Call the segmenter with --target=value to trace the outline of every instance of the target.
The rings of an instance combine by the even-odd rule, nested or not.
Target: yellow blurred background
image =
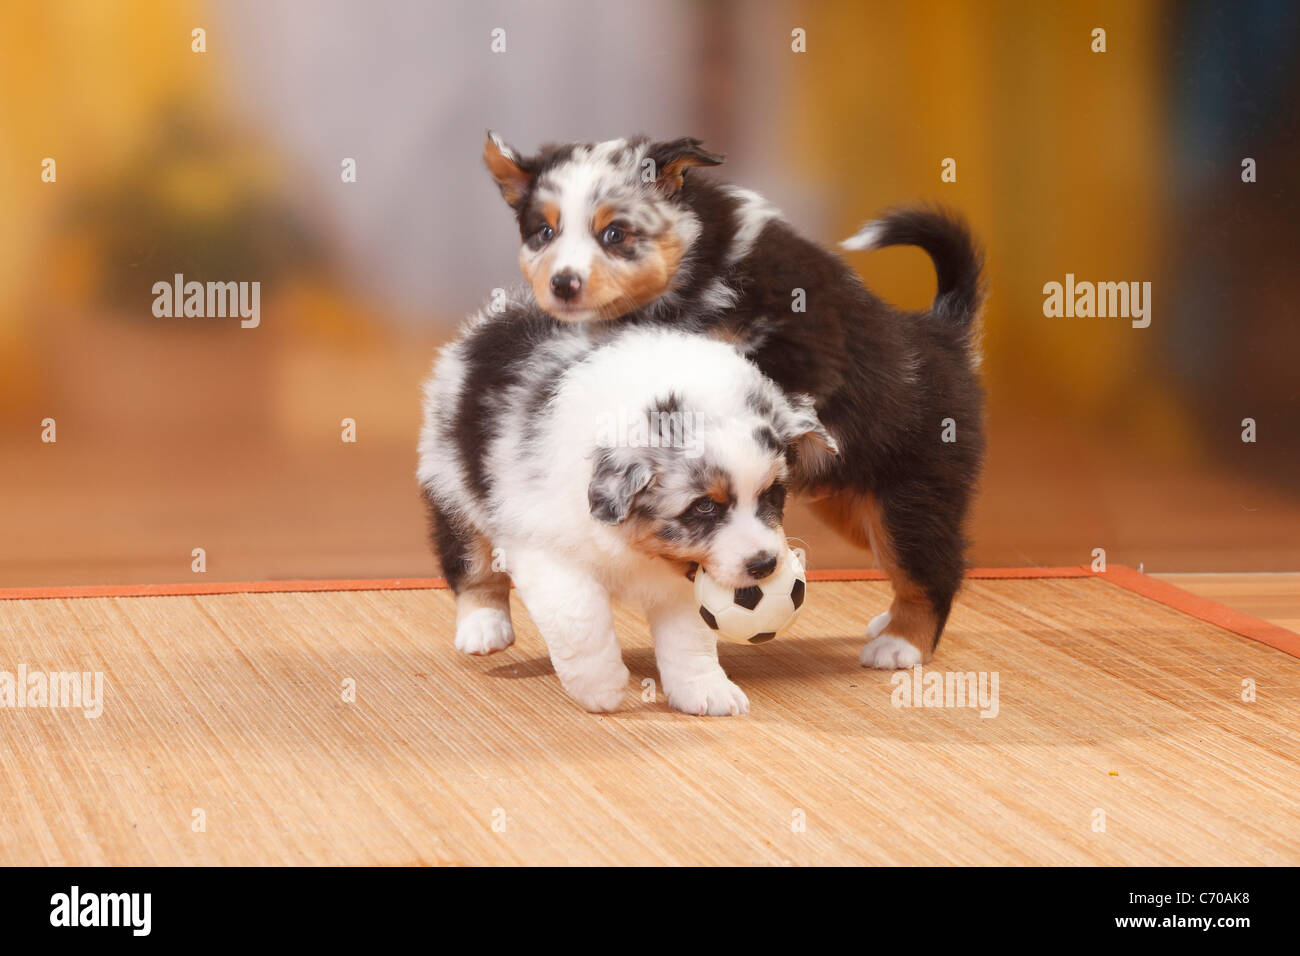
[[[964,212],[987,249],[990,287],[984,342],[990,405],[990,456],[972,528],[976,565],[1083,565],[1102,547],[1110,560],[1158,571],[1300,571],[1300,377],[1297,41],[1300,12],[1290,3],[784,2],[661,0],[657,3],[175,2],[52,0],[0,9],[0,586],[190,581],[195,547],[204,549],[209,580],[434,575],[414,475],[419,386],[438,344],[496,287],[517,283],[515,224],[479,162],[483,129],[491,126],[525,152],[552,140],[697,135],[729,158],[719,174],[766,194],[806,234],[831,245],[886,206],[923,199]],[[1083,281],[1151,281],[1152,322],[1044,316],[1042,287],[1071,273]],[[260,281],[260,320],[155,317],[153,284],[180,273],[189,281]],[[853,255],[852,263],[881,296],[920,308],[933,295],[933,269],[916,249]],[[797,511],[786,524],[822,568],[870,564]],[[1254,159],[1257,182],[1242,182],[1243,159]],[[1242,441],[1243,419],[1255,421],[1256,442]],[[344,419],[355,421],[356,442],[342,441]]]

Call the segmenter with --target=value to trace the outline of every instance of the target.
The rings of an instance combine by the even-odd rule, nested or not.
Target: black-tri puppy
[[[516,212],[522,239],[519,261],[540,306],[560,321],[667,324],[734,341],[787,393],[813,395],[817,414],[842,451],[829,474],[793,476],[819,515],[854,542],[872,549],[894,585],[894,603],[870,623],[861,663],[878,668],[910,667],[929,659],[942,632],[966,565],[963,526],[983,455],[982,393],[973,330],[981,299],[981,258],[965,225],[946,213],[925,209],[900,210],[866,226],[843,246],[857,250],[909,243],[929,253],[939,278],[931,309],[914,313],[896,311],[872,294],[839,257],[795,233],[773,207],[752,191],[713,182],[687,170],[723,162],[693,138],[656,143],[643,138],[550,146],[526,158],[489,132],[483,157],[504,198]]]

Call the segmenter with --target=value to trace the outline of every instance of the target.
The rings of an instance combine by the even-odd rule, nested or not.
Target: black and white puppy
[[[843,245],[851,250],[915,244],[931,255],[939,284],[929,311],[901,313],[874,296],[840,258],[796,234],[773,207],[753,192],[699,178],[688,169],[723,162],[692,138],[656,143],[642,138],[546,147],[526,158],[489,132],[483,156],[504,197],[516,213],[522,239],[519,261],[540,306],[561,322],[679,327],[733,341],[784,391],[812,395],[818,415],[842,451],[828,471],[813,475],[796,466],[791,477],[795,489],[816,499],[813,510],[859,546],[870,547],[891,578],[895,598],[889,610],[871,621],[861,663],[878,668],[910,667],[931,658],[966,567],[963,526],[983,456],[983,397],[973,330],[981,298],[981,258],[963,222],[928,208],[898,211],[868,225]]]
[[[714,632],[701,619],[688,574],[698,564],[720,583],[743,588],[770,574],[789,555],[781,523],[790,463],[814,474],[834,460],[836,445],[821,427],[808,398],[790,398],[729,344],[668,329],[599,330],[555,321],[525,295],[498,314],[479,316],[455,342],[443,349],[426,388],[418,476],[429,506],[434,544],[457,600],[456,647],[474,655],[503,650],[515,641],[508,606],[511,579],[547,644],[556,673],[568,694],[590,711],[613,711],[624,697],[628,677],[614,631],[611,596],[639,601],[650,621],[661,682],[671,707],[688,713],[723,715],[748,712],[748,699],[719,666]]]

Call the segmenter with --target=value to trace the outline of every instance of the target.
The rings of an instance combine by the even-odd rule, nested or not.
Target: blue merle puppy
[[[482,315],[442,352],[426,389],[418,476],[428,503],[435,545],[457,603],[456,647],[470,654],[490,654],[514,643],[509,600],[510,579],[547,644],[556,673],[568,694],[592,712],[614,710],[624,698],[628,677],[614,632],[611,597],[640,603],[650,623],[661,682],[670,706],[692,714],[745,714],[750,702],[719,666],[715,632],[705,625],[689,577],[698,566],[727,587],[750,588],[791,558],[781,526],[790,468],[816,475],[834,460],[836,444],[819,424],[809,397],[789,397],[729,344],[675,329],[607,328],[557,322],[526,296],[494,314]]]

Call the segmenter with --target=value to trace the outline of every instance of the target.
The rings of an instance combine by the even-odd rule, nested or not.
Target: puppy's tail
[[[842,248],[850,250],[874,249],[897,245],[915,245],[927,252],[933,261],[938,277],[937,291],[931,310],[940,320],[965,333],[972,326],[983,298],[981,275],[983,259],[965,222],[955,214],[939,209],[913,207],[889,211],[883,216],[866,224],[853,236],[841,243]]]

